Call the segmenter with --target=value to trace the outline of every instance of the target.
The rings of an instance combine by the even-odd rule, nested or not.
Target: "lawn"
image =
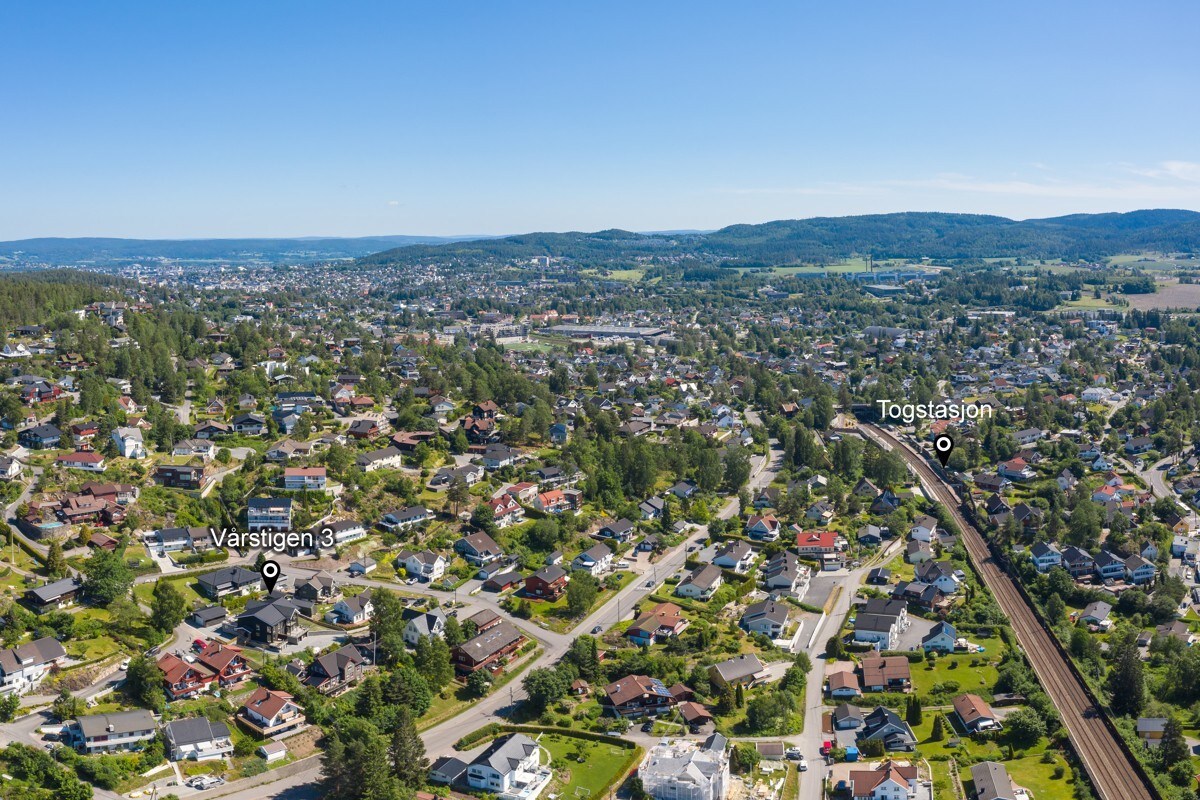
[[[990,702],[993,696],[993,688],[998,679],[998,670],[992,662],[1000,658],[1000,652],[989,652],[982,654],[958,654],[939,657],[931,670],[927,662],[911,664],[911,671],[914,690],[920,697],[927,697],[935,693],[935,686],[942,685],[942,694],[952,696],[963,693],[975,693]],[[974,667],[971,662],[986,659],[986,663],[978,663]],[[999,639],[992,643],[999,646]],[[957,683],[957,689],[949,688]]]
[[[637,750],[557,733],[546,733],[539,738],[539,742],[549,754],[559,788],[554,790],[554,794],[572,798],[585,796],[591,798],[600,796],[613,780],[638,758]]]
[[[1071,769],[1060,756],[1055,761],[1064,767],[1063,777],[1056,779],[1053,776],[1056,765],[1043,763],[1039,755],[1031,755],[1004,762],[1015,784],[1028,790],[1039,800],[1052,800],[1072,797],[1074,777]]]
[[[181,593],[188,608],[192,608],[197,603],[206,606],[213,604],[208,599],[201,596],[196,589],[196,582],[192,577],[169,578],[170,583]],[[134,586],[135,600],[148,605],[152,602],[155,582],[148,582]]]

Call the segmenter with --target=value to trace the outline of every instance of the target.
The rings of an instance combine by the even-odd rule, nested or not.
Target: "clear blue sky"
[[[1194,51],[1200,4],[1185,2],[882,2],[836,3],[558,2],[263,3],[7,3],[0,7],[0,238],[93,235],[165,237],[492,233],[618,227],[639,230],[703,228],[783,218],[908,210],[988,212],[1017,217],[1148,207],[1200,207],[1200,62]]]

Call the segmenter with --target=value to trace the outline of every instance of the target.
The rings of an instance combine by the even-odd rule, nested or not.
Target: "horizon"
[[[1133,8],[1111,1],[1076,9],[1024,2],[991,8],[937,2],[923,7],[805,8],[778,2],[731,10],[717,3],[574,7],[541,2],[485,4],[464,17],[429,7],[363,6],[352,16],[318,5],[185,7],[10,6],[0,10],[5,28],[19,33],[0,56],[7,112],[0,239],[97,237],[171,239],[331,237],[508,235],[521,231],[712,229],[784,219],[950,209],[1021,219],[1146,208],[1200,208],[1200,110],[1185,102],[1200,77],[1188,37],[1200,21],[1198,6],[1154,2]]]
[[[0,239],[0,244],[40,240],[64,240],[109,239],[118,241],[189,242],[254,240],[275,241],[306,241],[405,238],[443,239],[447,242],[505,238],[543,233],[554,234],[584,234],[615,230],[646,236],[689,235],[707,235],[729,227],[749,225],[758,225],[825,218],[834,219],[911,214],[938,214],[995,217],[1016,223],[1076,216],[1096,216],[1145,212],[1179,211],[1200,214],[1200,209],[1163,208],[1139,208],[1126,211],[1070,212],[1042,217],[1013,218],[992,214],[974,214],[970,212],[909,210],[863,214],[825,215],[772,219],[754,223],[732,222],[719,227],[706,229],[638,230],[610,226],[586,230],[553,230],[543,228],[492,234],[436,234],[414,233],[381,233],[349,236],[310,234],[290,236],[256,235],[235,236],[153,237],[110,235],[55,235]],[[408,246],[402,243],[396,247]]]

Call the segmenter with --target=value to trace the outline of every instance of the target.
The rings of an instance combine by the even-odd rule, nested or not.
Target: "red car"
[[[206,648],[207,644],[205,640],[198,638],[193,641],[192,645],[192,649],[197,652],[201,652]]]

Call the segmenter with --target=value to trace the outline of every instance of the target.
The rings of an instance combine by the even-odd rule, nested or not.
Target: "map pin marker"
[[[945,469],[954,446],[954,441],[949,435],[941,434],[935,439],[934,446],[935,452],[937,457]]]
[[[267,560],[261,566],[259,571],[268,593],[273,592],[281,572],[281,569],[278,563],[272,560]]]

